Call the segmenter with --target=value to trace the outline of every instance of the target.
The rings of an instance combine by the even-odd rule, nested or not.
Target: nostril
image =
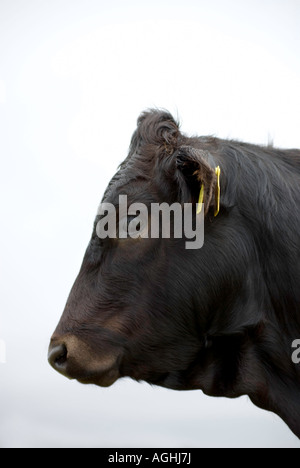
[[[55,363],[58,365],[62,365],[66,362],[66,358],[67,354],[66,351],[63,351],[60,355],[55,358]]]
[[[58,345],[50,346],[48,356],[48,360],[50,365],[56,370],[63,373],[65,371],[67,362],[67,349],[65,345],[66,344],[56,344]]]

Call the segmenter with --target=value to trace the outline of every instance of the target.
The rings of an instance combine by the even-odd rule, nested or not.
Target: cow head
[[[161,111],[149,111],[140,116],[127,157],[109,184],[100,206],[113,206],[115,210],[115,236],[101,236],[104,216],[110,224],[110,217],[100,209],[79,274],[72,289],[61,319],[52,337],[49,350],[49,363],[66,377],[106,387],[125,376],[173,389],[201,389],[209,395],[235,397],[247,393],[256,405],[279,414],[300,437],[299,378],[290,357],[290,347],[297,322],[299,264],[298,260],[299,230],[289,231],[290,241],[282,242],[285,237],[273,213],[281,210],[282,219],[293,205],[296,191],[286,191],[285,178],[281,176],[277,166],[286,172],[288,165],[281,161],[283,152],[207,137],[189,138],[182,134],[171,115]],[[125,197],[130,205],[151,207],[155,204],[190,204],[195,207],[199,201],[204,203],[204,246],[199,249],[186,249],[186,231],[181,237],[149,236],[140,234],[131,237],[120,235],[131,226],[131,217],[121,217],[120,196]],[[285,276],[289,265],[293,265],[296,273]],[[198,212],[192,211],[192,222],[197,225]],[[214,170],[218,165],[221,169],[221,181]],[[286,192],[284,204],[278,204]],[[299,151],[292,158],[299,160]],[[288,317],[295,319],[290,324]]]
[[[255,330],[260,321],[256,311],[250,316],[246,314],[250,304],[245,277],[251,275],[253,263],[249,262],[249,239],[241,236],[242,227],[232,229],[234,216],[230,211],[224,190],[220,214],[215,218],[215,192],[217,181],[215,167],[219,164],[216,140],[209,138],[201,140],[184,136],[170,114],[159,111],[149,111],[140,116],[137,129],[132,138],[129,154],[109,184],[102,201],[111,204],[118,210],[119,195],[126,195],[129,203],[144,203],[147,207],[154,203],[197,203],[201,189],[205,216],[205,240],[203,248],[198,250],[186,249],[186,237],[178,238],[113,238],[100,239],[96,231],[101,217],[97,215],[92,235],[78,276],[72,289],[61,319],[53,335],[49,351],[49,362],[57,371],[80,382],[108,386],[124,376],[175,389],[201,388],[211,394],[235,393],[230,382],[236,377],[238,359],[234,350],[240,347],[240,332],[245,325]],[[225,344],[228,336],[234,337],[229,347]],[[219,370],[221,357],[225,362],[225,367]],[[238,308],[245,312],[233,313]],[[226,372],[230,363],[230,373]]]

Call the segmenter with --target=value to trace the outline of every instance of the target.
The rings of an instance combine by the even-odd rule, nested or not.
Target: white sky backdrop
[[[215,399],[204,396],[201,392],[172,392],[125,380],[108,389],[81,386],[58,375],[48,365],[46,359],[48,342],[60,316],[89,240],[94,216],[106,185],[125,156],[139,113],[146,108],[154,106],[167,108],[181,120],[183,131],[190,134],[210,134],[264,144],[272,140],[277,147],[300,147],[300,0],[153,0],[149,1],[53,0],[0,0],[0,206],[2,218],[0,251],[1,255],[0,338],[6,342],[7,364],[0,364],[0,447],[135,447],[140,446],[167,447],[300,447],[300,443],[277,416],[255,408],[245,396],[237,400]]]

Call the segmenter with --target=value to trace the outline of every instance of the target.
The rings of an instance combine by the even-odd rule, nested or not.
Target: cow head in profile
[[[120,195],[126,195],[129,204],[142,203],[149,208],[153,204],[191,203],[196,206],[201,190],[204,207],[204,246],[199,249],[186,249],[186,237],[177,238],[151,237],[99,238],[96,230],[102,215],[96,217],[92,235],[78,276],[72,289],[61,319],[52,337],[49,350],[49,362],[59,373],[83,383],[109,386],[124,376],[177,390],[202,389],[207,395],[234,397],[247,394],[255,404],[279,414],[300,437],[299,371],[291,359],[291,342],[300,337],[299,314],[299,253],[294,249],[299,243],[300,227],[290,228],[288,238],[283,239],[280,224],[276,224],[270,208],[285,182],[291,185],[284,201],[287,210],[292,209],[292,200],[299,182],[299,152],[284,152],[206,137],[188,137],[181,133],[178,125],[169,113],[155,110],[142,113],[132,139],[129,154],[109,184],[102,201],[115,206],[118,214]],[[215,169],[221,167],[221,198],[217,217],[215,195],[218,182]],[[286,176],[278,174],[281,161]],[[118,218],[117,233],[123,221]],[[283,222],[287,217],[282,210]]]

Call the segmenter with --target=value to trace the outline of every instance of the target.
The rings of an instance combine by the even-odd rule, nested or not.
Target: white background
[[[46,358],[49,339],[58,321],[78,270],[91,233],[94,216],[107,183],[126,154],[139,112],[151,106],[165,107],[180,118],[183,131],[189,134],[207,134],[265,144],[272,140],[279,147],[300,147],[300,22],[300,0],[153,0],[149,1],[93,0],[0,0],[0,124],[1,254],[0,339],[6,342],[6,364],[0,364],[0,447],[300,447],[299,441],[278,417],[258,409],[245,397],[235,400],[208,398],[200,392],[174,392],[124,380],[107,389],[83,386],[63,378],[48,366]]]

